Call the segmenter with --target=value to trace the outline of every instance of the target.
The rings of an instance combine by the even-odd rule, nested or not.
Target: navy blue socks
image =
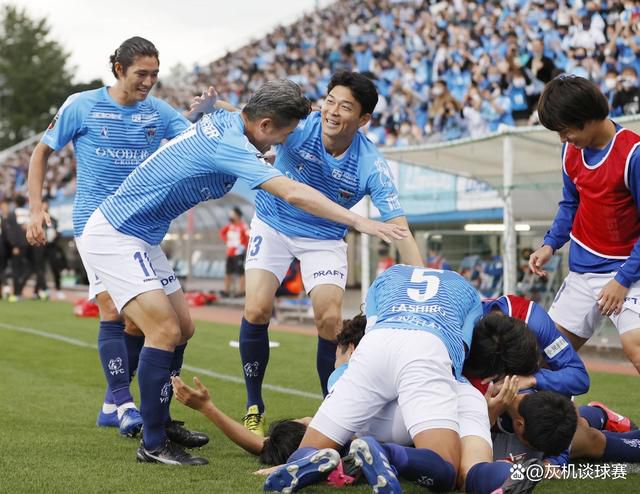
[[[240,328],[239,345],[240,343],[240,352],[247,395],[247,409],[252,405],[257,405],[260,413],[264,413],[264,403],[262,397],[262,385],[270,354],[268,330],[269,324],[255,324],[248,322],[243,316]]]

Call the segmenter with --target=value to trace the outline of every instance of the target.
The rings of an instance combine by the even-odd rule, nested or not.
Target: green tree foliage
[[[23,10],[11,5],[0,6],[0,149],[3,149],[28,137],[46,128],[56,110],[72,90],[71,75],[67,65],[68,55],[59,43],[50,38],[50,29],[45,19],[33,19]]]

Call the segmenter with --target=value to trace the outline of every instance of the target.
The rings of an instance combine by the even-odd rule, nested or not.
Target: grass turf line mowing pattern
[[[0,349],[0,368],[2,372],[2,397],[0,401],[0,491],[14,493],[31,492],[171,492],[252,493],[261,492],[263,479],[250,474],[260,467],[256,459],[231,443],[199,414],[174,401],[171,414],[195,429],[211,434],[211,444],[196,452],[210,458],[211,464],[205,467],[181,468],[136,464],[135,459],[137,441],[120,437],[115,430],[96,428],[95,419],[104,393],[104,380],[95,348],[98,320],[73,317],[70,304],[25,301],[17,304],[0,303]],[[301,335],[277,333],[282,347],[272,350],[266,383],[317,394],[319,389],[315,368],[316,339]],[[185,363],[192,368],[199,368],[224,375],[242,377],[238,350],[228,347],[228,341],[237,338],[238,327],[198,322],[196,334],[187,348]],[[581,404],[593,399],[605,402],[620,412],[637,418],[637,377],[594,374],[590,394],[577,400]],[[541,493],[580,492],[584,494],[614,492],[618,494],[640,492],[640,476],[631,475],[625,480],[544,481],[535,491]],[[296,396],[266,389],[267,420],[312,415],[319,403],[318,399]],[[217,405],[231,416],[240,417],[244,408],[244,385],[200,374]],[[16,326],[54,334],[87,343],[85,348],[69,342],[12,330],[5,326]],[[407,493],[425,493],[423,488],[404,482],[403,487]],[[367,486],[348,488],[351,494],[371,492]],[[335,492],[330,487],[307,488],[304,492]],[[190,383],[194,372],[184,371],[182,376]],[[131,389],[137,394],[136,383]]]

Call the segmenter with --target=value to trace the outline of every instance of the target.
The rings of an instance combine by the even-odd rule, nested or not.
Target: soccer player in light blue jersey
[[[113,193],[130,173],[157,149],[164,139],[171,139],[188,127],[189,122],[171,106],[148,94],[157,80],[159,69],[159,55],[155,45],[139,36],[125,40],[110,58],[111,68],[116,80],[115,85],[73,94],[63,104],[34,150],[29,169],[28,179],[31,219],[27,234],[29,241],[34,244],[45,244],[43,225],[51,223],[42,206],[43,181],[49,156],[72,140],[77,162],[77,189],[74,202],[73,217],[74,235],[78,241],[90,216],[106,197]],[[99,354],[108,384],[105,400],[97,420],[98,426],[117,426],[123,435],[133,436],[139,432],[142,420],[129,390],[129,384],[135,372],[144,337],[128,320],[126,333],[125,324],[100,280],[88,268],[89,297],[96,300],[100,310],[100,324],[98,340]],[[175,438],[193,445],[207,441],[206,436],[192,436],[179,422],[169,421],[168,428]]]
[[[324,472],[334,467],[339,459],[337,451],[383,407],[396,400],[415,448],[400,447],[408,466],[402,476],[421,482],[434,490],[448,491],[454,487],[460,458],[460,445],[457,403],[457,381],[465,381],[461,374],[466,350],[470,347],[475,323],[482,315],[482,306],[477,292],[457,273],[396,264],[375,279],[369,290],[365,305],[368,324],[368,331],[351,357],[349,366],[320,407],[310,424],[298,450],[289,459],[289,463],[271,475],[265,483],[265,490],[282,492],[290,488],[294,490],[319,480]],[[352,442],[351,452],[363,466],[363,472],[370,484],[382,488],[381,492],[401,492],[400,486],[383,449],[373,439],[363,438]]]
[[[109,196],[88,220],[78,245],[83,260],[105,285],[117,309],[131,319],[145,333],[145,345],[140,354],[138,376],[143,422],[143,441],[137,453],[138,461],[196,465],[207,463],[206,459],[192,456],[166,437],[164,426],[171,389],[170,375],[180,368],[187,340],[193,335],[194,329],[180,285],[166,257],[159,246],[173,219],[200,202],[221,197],[229,191],[237,179],[241,178],[253,188],[262,188],[311,213],[351,226],[364,233],[377,235],[386,240],[404,238],[409,233],[400,226],[373,221],[350,212],[306,185],[290,180],[263,159],[261,151],[284,141],[301,119],[308,115],[310,104],[297,85],[288,80],[266,82],[253,96],[240,114],[220,110],[204,115],[200,121],[163,146],[131,173],[113,195]]]
[[[264,432],[262,384],[269,358],[268,330],[276,291],[294,258],[299,259],[304,286],[311,299],[318,335],[316,365],[323,393],[327,394],[326,382],[334,367],[336,345],[335,341],[342,319],[342,304],[347,277],[347,246],[344,240],[347,230],[344,224],[315,216],[290,205],[278,197],[259,191],[256,200],[256,214],[251,225],[251,237],[246,259],[246,305],[240,329],[240,350],[247,392],[247,413],[244,420],[246,427],[260,435]],[[388,165],[375,146],[359,129],[368,123],[379,98],[374,84],[361,73],[337,72],[330,81],[327,95],[320,112],[312,112],[276,150],[275,167],[293,180],[309,185],[333,201],[349,209],[368,195],[381,214],[381,221],[408,227]],[[414,237],[409,236],[396,242],[402,261],[414,265],[423,265]]]

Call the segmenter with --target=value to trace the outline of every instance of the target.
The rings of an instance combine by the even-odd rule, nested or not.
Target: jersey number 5
[[[412,283],[424,283],[425,285],[423,289],[413,288],[407,288],[407,295],[413,300],[417,302],[425,302],[435,296],[439,288],[440,282],[440,278],[432,274],[435,270],[425,269],[414,269],[410,281]]]

